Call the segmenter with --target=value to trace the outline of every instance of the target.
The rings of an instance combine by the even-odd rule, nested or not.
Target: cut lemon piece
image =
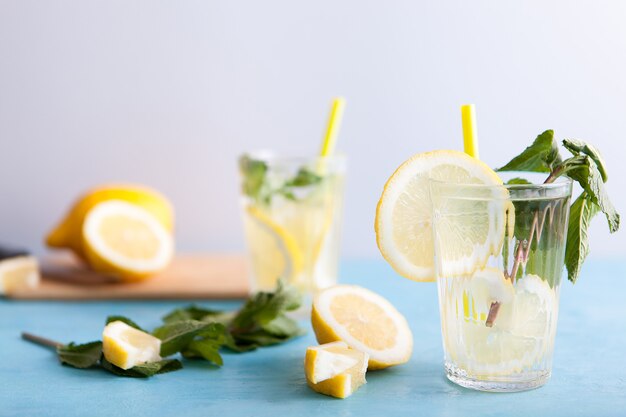
[[[146,277],[162,270],[169,264],[173,256],[173,240],[171,235],[155,217],[148,211],[136,205],[119,200],[111,200],[96,205],[87,213],[83,227],[83,245],[90,264],[94,270],[115,275],[124,280],[136,280]]]
[[[106,325],[103,332],[103,353],[106,360],[118,367],[126,370],[140,364],[151,362],[156,362],[161,360],[160,352],[161,340],[147,333],[130,326],[122,321],[115,321]]]
[[[347,398],[362,385],[366,383],[365,376],[369,358],[367,354],[350,348],[343,342],[335,342],[307,348],[304,365],[307,384],[316,392],[340,398]]]
[[[449,150],[443,150],[418,154],[403,163],[387,181],[377,207],[375,225],[378,246],[383,256],[400,275],[418,281],[431,281],[435,280],[434,261],[434,246],[432,232],[433,215],[429,190],[429,178],[447,183],[458,184],[501,185],[502,181],[495,172],[482,162],[461,152]],[[456,275],[470,273],[483,267],[490,254],[497,252],[504,236],[505,215],[491,209],[482,209],[460,220],[441,224],[442,239],[452,246],[445,251],[446,274]],[[443,222],[452,219],[444,214]]]
[[[303,267],[303,260],[302,255],[293,236],[260,209],[254,206],[247,206],[244,216],[244,220],[251,259],[253,273],[256,277],[257,290],[273,290],[280,277],[293,284],[296,283]]]
[[[380,369],[407,362],[411,356],[413,344],[413,337],[405,318],[395,308],[391,303],[379,295],[362,287],[351,285],[338,285],[325,289],[316,295],[313,302],[311,319],[313,328],[319,343],[342,341],[352,348],[368,354],[369,358],[368,369]]]
[[[32,256],[26,255],[22,255],[0,260],[0,294],[10,294],[24,290],[36,288],[39,284],[40,280],[39,268],[37,259]]]

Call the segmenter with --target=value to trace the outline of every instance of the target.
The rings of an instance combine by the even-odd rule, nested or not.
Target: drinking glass
[[[430,180],[433,220],[435,270],[438,286],[445,372],[450,380],[464,387],[486,391],[519,391],[540,387],[550,379],[559,304],[559,291],[564,260],[572,181],[568,178],[562,178],[553,183],[542,184],[543,176],[516,173],[539,183],[496,185],[454,184]]]
[[[242,195],[241,200],[245,235],[251,269],[251,291],[272,291],[280,278],[297,288],[305,295],[310,295],[337,282],[341,222],[346,161],[342,155],[327,157],[279,157],[265,152],[241,156],[239,161],[242,185]]]

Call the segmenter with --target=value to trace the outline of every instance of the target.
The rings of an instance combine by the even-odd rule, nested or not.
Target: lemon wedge
[[[304,365],[307,384],[315,391],[327,395],[339,398],[346,398],[356,391],[360,386],[366,383],[365,375],[369,358],[367,354],[350,348],[343,342],[334,342],[318,346],[309,347],[306,352]]]
[[[377,207],[375,225],[377,243],[382,255],[400,275],[416,281],[434,281],[434,244],[432,234],[433,215],[429,187],[429,178],[455,184],[501,185],[502,181],[495,172],[484,163],[461,152],[449,150],[442,150],[417,154],[402,164],[393,174],[386,183]],[[470,274],[485,265],[489,256],[496,253],[504,240],[505,212],[503,200],[501,207],[492,208],[490,203],[477,203],[478,207],[471,207],[473,216],[454,217],[454,212],[445,212],[446,207],[442,207],[441,222],[438,231],[443,234],[441,240],[450,243],[442,253],[446,275]],[[502,186],[501,191],[506,194],[506,189]]]
[[[90,189],[76,201],[62,220],[46,237],[46,245],[55,248],[70,248],[79,257],[86,260],[86,255],[83,249],[82,228],[87,213],[96,205],[106,201],[115,200],[120,200],[140,206],[151,213],[168,231],[172,232],[174,227],[174,215],[172,206],[165,196],[153,189],[139,184],[107,184]]]
[[[342,341],[352,348],[365,353],[369,354],[368,369],[380,369],[407,362],[411,356],[413,344],[413,337],[406,320],[391,303],[379,295],[362,287],[351,285],[337,285],[323,290],[316,295],[313,302],[311,318],[313,328],[319,343],[327,343],[337,341]]]
[[[254,206],[248,206],[245,211],[244,222],[252,265],[252,269],[257,276],[255,290],[263,290],[268,291],[274,289],[280,277],[293,284],[297,282],[303,268],[303,257],[295,239],[286,229],[273,220],[259,208]]]
[[[126,281],[131,281],[144,278],[162,270],[169,264],[173,256],[173,240],[171,235],[159,221],[148,211],[134,204],[119,200],[111,200],[96,205],[87,213],[83,226],[83,246],[87,259],[94,270],[115,275]]]
[[[106,360],[122,369],[129,369],[137,365],[150,362],[156,362],[161,360],[160,352],[161,340],[147,333],[130,326],[122,321],[113,321],[105,326],[103,333],[103,353]]]

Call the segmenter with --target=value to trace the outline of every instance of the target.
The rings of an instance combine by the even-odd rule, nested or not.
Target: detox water
[[[445,369],[447,377],[458,384],[471,388],[490,391],[515,391],[533,388],[544,384],[550,377],[558,313],[560,281],[562,275],[571,189],[571,180],[565,179],[554,184],[542,185],[529,184],[491,187],[444,184],[432,184],[431,190],[435,244],[435,262],[438,286]],[[482,220],[489,228],[483,239],[479,233],[467,240],[467,224],[480,224]],[[457,257],[459,252],[469,254],[460,267],[452,262],[451,247]],[[489,248],[486,255],[476,248]]]

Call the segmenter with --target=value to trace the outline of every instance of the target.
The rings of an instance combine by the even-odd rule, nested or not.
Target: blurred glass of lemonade
[[[241,156],[239,162],[242,185],[242,209],[245,235],[250,262],[251,291],[272,290],[280,277],[295,286],[307,295],[336,283],[338,264],[344,181],[346,165],[344,156],[287,158],[279,157],[265,152]]]

